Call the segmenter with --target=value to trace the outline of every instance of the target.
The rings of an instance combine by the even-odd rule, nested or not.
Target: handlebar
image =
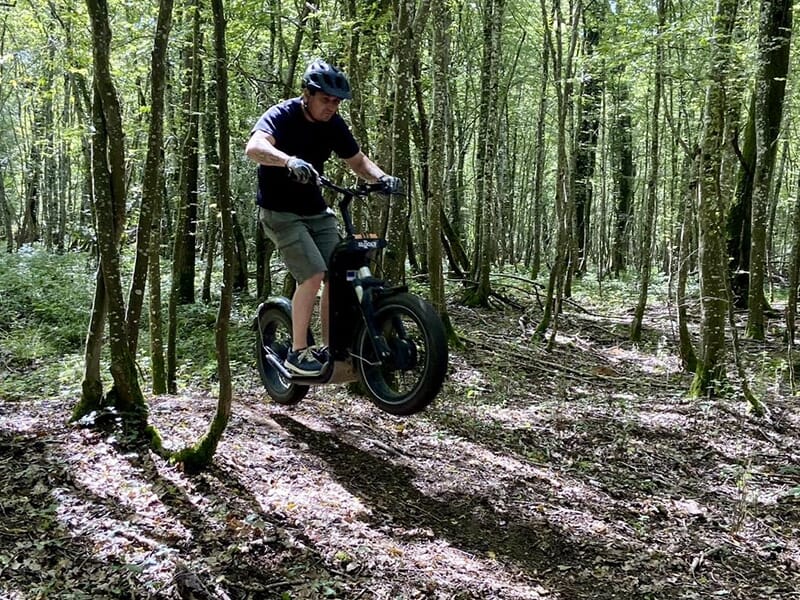
[[[319,183],[321,187],[326,187],[345,196],[352,198],[355,197],[365,197],[372,193],[382,193],[387,194],[383,184],[379,182],[371,183],[362,183],[353,188],[345,188],[334,183],[325,176],[319,176]]]
[[[345,188],[334,183],[325,176],[320,176],[318,181],[321,187],[326,187],[342,195],[341,199],[338,203],[346,234],[350,237],[355,236],[355,231],[350,212],[349,206],[354,198],[359,197],[365,197],[374,192],[378,192],[387,194],[383,184],[378,182],[374,183],[362,183],[353,188]]]

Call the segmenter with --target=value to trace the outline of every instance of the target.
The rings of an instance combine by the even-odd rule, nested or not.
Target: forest
[[[785,0],[473,0],[160,0],[156,2],[12,0],[0,3],[0,512],[0,598],[281,598],[405,599],[796,598],[800,568],[800,428],[795,341],[800,253],[800,133],[794,75],[800,57],[793,31],[793,4]],[[389,241],[372,266],[376,274],[427,300],[443,322],[450,350],[445,382],[433,404],[418,415],[398,417],[383,413],[354,385],[318,385],[295,407],[270,402],[257,372],[253,319],[261,301],[292,294],[295,283],[256,217],[256,165],[243,153],[254,124],[271,105],[300,95],[303,70],[318,57],[344,70],[353,92],[338,108],[365,154],[405,184],[405,196],[354,205],[355,225]],[[342,186],[357,183],[342,162],[332,158],[325,175]]]

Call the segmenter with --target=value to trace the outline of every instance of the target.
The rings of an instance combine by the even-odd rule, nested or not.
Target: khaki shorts
[[[288,212],[273,211],[259,206],[259,219],[264,227],[266,234],[275,245],[289,271],[299,284],[318,273],[326,272],[334,249],[340,240],[337,219],[331,210],[311,216],[302,216]]]

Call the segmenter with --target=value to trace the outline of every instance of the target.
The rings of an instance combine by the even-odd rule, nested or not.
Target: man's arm
[[[275,147],[275,140],[273,136],[261,131],[255,131],[249,139],[244,153],[253,161],[266,166],[271,166],[282,167],[287,166],[287,161],[292,157]]]
[[[387,174],[362,152],[360,151],[344,161],[355,174],[361,178],[368,181],[374,182]]]

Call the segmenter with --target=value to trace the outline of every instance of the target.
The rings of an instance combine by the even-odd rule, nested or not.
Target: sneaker
[[[312,346],[311,349],[312,355],[323,365],[330,361],[330,353],[328,345],[319,345],[317,346]]]
[[[295,351],[290,351],[283,365],[290,371],[297,374],[305,376],[312,376],[319,375],[324,365],[314,357],[310,347]]]

